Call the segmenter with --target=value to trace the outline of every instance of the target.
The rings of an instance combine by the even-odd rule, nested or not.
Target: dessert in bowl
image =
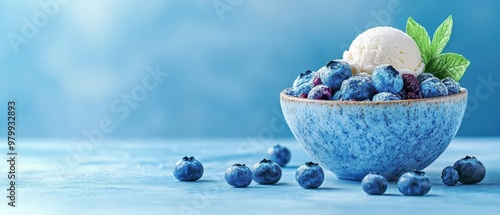
[[[280,95],[281,107],[286,121],[292,133],[298,142],[313,159],[342,179],[361,180],[370,172],[379,172],[389,180],[395,180],[402,174],[414,169],[424,169],[441,155],[454,138],[461,124],[467,104],[467,90],[458,83],[469,63],[463,56],[452,53],[440,54],[445,44],[431,45],[430,38],[427,47],[420,39],[417,43],[415,29],[422,27],[410,18],[407,27],[408,34],[392,27],[378,27],[370,29],[359,35],[344,54],[343,60],[331,60],[317,71],[308,71],[299,75],[291,87],[283,90]],[[446,34],[435,36],[433,40],[447,41],[451,33],[451,16],[435,32],[450,31]]]
[[[427,99],[421,99],[373,102],[374,101],[344,101],[316,100],[296,97],[288,95],[283,91],[280,96],[282,110],[286,121],[295,138],[303,147],[309,156],[342,179],[361,180],[367,174],[371,172],[379,172],[389,180],[396,180],[401,174],[416,169],[423,169],[432,163],[447,147],[459,129],[466,108],[467,96],[467,91],[463,89],[458,94]]]

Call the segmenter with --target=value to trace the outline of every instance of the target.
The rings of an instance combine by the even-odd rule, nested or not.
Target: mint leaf
[[[450,39],[450,35],[451,37],[453,22],[451,14],[436,30],[433,36],[432,42],[430,46],[430,56],[435,56],[441,54],[441,53],[446,45]]]
[[[439,79],[443,79],[447,77],[450,77],[456,81],[459,81],[462,77],[470,63],[467,59],[465,59],[462,55],[454,53],[445,53],[436,56],[430,60],[426,67],[426,72],[432,73],[434,75]]]
[[[420,50],[423,60],[425,64],[432,58],[430,47],[430,39],[428,34],[425,28],[416,22],[413,18],[409,17],[406,27],[406,32],[416,43]]]

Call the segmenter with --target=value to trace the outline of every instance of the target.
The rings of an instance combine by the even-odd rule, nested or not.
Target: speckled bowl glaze
[[[283,91],[280,95],[281,107],[286,121],[297,141],[302,145],[309,156],[334,173],[341,179],[356,180],[360,181],[368,172],[380,172],[389,180],[396,180],[401,174],[414,169],[424,169],[441,155],[455,136],[460,126],[467,104],[467,90],[462,88],[460,93],[454,95],[425,99],[376,102],[370,101],[330,101],[299,98],[287,95]]]

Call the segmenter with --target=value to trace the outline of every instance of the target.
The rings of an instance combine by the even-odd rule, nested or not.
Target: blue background
[[[358,0],[328,1],[251,1],[247,0],[149,1],[97,1],[69,0],[67,4],[57,4],[59,8],[40,25],[36,34],[19,46],[17,53],[9,40],[9,34],[23,35],[24,18],[33,23],[33,16],[43,21],[44,8],[38,3],[54,2],[50,0],[26,1],[0,1],[0,103],[5,104],[9,98],[18,102],[18,135],[28,138],[85,138],[83,131],[97,129],[102,118],[111,122],[114,130],[106,134],[105,138],[191,138],[214,137],[256,137],[262,133],[279,113],[279,91],[290,86],[297,74],[308,69],[317,70],[330,59],[339,58],[352,40],[364,29],[378,25],[389,25],[404,30],[407,18],[411,16],[425,27],[432,34],[437,26],[449,15],[453,15],[454,23],[452,38],[445,50],[463,54],[472,63],[460,83],[471,92],[468,109],[458,136],[499,136],[500,116],[497,112],[500,96],[500,75],[497,69],[500,26],[499,1],[416,1],[406,0],[362,1]],[[120,98],[140,87],[148,66],[169,74],[156,88],[149,90],[134,108],[128,106],[128,115],[110,108],[116,101],[123,108]],[[270,137],[292,137],[288,129],[272,133]],[[480,81],[491,79],[498,84]]]

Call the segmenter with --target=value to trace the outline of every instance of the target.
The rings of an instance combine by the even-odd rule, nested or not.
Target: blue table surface
[[[360,186],[360,182],[337,179],[333,173],[326,171],[325,180],[322,186],[315,190],[307,190],[299,187],[294,178],[297,167],[310,159],[295,140],[276,140],[261,142],[257,139],[130,141],[109,140],[94,146],[80,144],[70,141],[22,141],[18,143],[17,174],[18,174],[16,208],[8,207],[6,197],[1,201],[0,214],[28,214],[32,215],[53,214],[273,214],[409,214],[498,214],[500,210],[500,139],[455,139],[441,156],[425,170],[432,180],[432,188],[428,195],[420,197],[412,197],[400,195],[395,183],[391,182],[385,195],[379,196],[371,196],[364,193]],[[233,188],[226,184],[223,177],[225,171],[232,163],[245,163],[250,166],[262,159],[265,155],[266,149],[275,144],[282,144],[292,151],[292,159],[288,166],[283,169],[283,177],[277,185],[259,185],[254,182],[247,188]],[[475,185],[460,185],[449,187],[442,184],[440,177],[441,170],[466,155],[474,155],[483,162],[487,170],[486,178],[480,183]],[[179,182],[173,176],[172,169],[176,161],[186,155],[192,155],[202,162],[206,172],[198,182]],[[4,173],[0,181],[0,187],[6,195],[8,163],[0,162],[0,172]]]

